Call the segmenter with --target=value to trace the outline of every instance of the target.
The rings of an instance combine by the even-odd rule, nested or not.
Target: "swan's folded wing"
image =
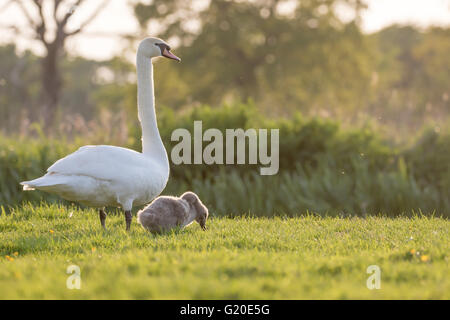
[[[82,175],[104,180],[112,180],[119,175],[129,172],[131,168],[139,169],[140,168],[148,168],[150,164],[148,160],[142,154],[130,149],[112,146],[101,145],[97,146],[83,146],[73,153],[59,160],[46,170],[49,173],[56,173],[68,175]]]

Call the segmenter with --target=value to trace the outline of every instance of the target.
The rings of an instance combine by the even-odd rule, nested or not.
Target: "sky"
[[[133,15],[132,10],[127,4],[128,0],[110,0],[94,21],[86,28],[86,32],[71,38],[67,45],[67,51],[75,55],[81,55],[88,58],[100,60],[107,59],[121,53],[127,44],[120,39],[120,35],[137,33],[138,24]],[[450,26],[450,0],[366,0],[369,6],[362,16],[362,27],[364,32],[374,32],[394,23],[405,24],[413,24],[423,28],[431,25]],[[6,26],[14,25],[24,30],[25,21],[20,11],[15,4],[6,5],[10,0],[0,0],[0,29],[2,33],[0,43],[15,42],[20,51],[29,48],[38,54],[43,50],[37,43],[29,40],[26,36],[18,37],[11,31],[7,31]],[[68,27],[75,29],[103,0],[91,0],[76,9]],[[21,0],[25,3],[32,0]],[[61,9],[70,10],[70,7]]]

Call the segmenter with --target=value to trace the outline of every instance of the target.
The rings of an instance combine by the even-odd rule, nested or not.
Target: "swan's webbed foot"
[[[131,211],[125,211],[125,216],[126,226],[126,230],[129,231],[130,229],[132,219],[132,215]]]
[[[106,214],[104,210],[105,209],[100,209],[99,212],[100,221],[103,228],[104,229],[106,230],[106,226],[105,224],[106,218]]]

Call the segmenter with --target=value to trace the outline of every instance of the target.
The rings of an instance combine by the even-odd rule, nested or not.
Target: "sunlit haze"
[[[94,59],[106,59],[121,53],[125,48],[126,44],[120,36],[130,34],[137,34],[138,24],[127,1],[121,0],[113,0],[108,2],[107,6],[90,25],[86,28],[85,32],[70,39],[67,44],[67,48],[70,53]],[[369,7],[362,13],[362,27],[365,32],[374,32],[388,25],[396,23],[403,24],[413,24],[420,27],[425,27],[433,25],[446,26],[450,25],[450,0],[367,0]],[[26,22],[16,4],[7,5],[10,1],[0,0],[0,27],[3,33],[0,43],[15,42],[19,49],[31,48],[37,53],[43,51],[39,43],[28,39],[25,35],[19,37],[11,30],[6,29],[7,26],[15,26],[25,30]],[[100,4],[102,0],[91,0],[80,7],[69,23],[69,27],[75,28],[82,21]]]

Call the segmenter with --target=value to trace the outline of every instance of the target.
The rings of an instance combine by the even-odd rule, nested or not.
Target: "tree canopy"
[[[187,0],[134,1],[134,12],[142,30],[135,40],[139,40],[144,35],[159,36],[171,44],[182,59],[181,65],[156,59],[155,77],[157,106],[180,110],[201,104],[217,107],[237,101],[251,100],[263,114],[287,116],[298,110],[304,113],[353,121],[362,118],[371,119],[405,133],[419,128],[430,120],[444,125],[450,115],[450,59],[450,28],[437,28],[419,29],[413,26],[390,26],[372,34],[362,33],[360,26],[360,13],[364,6],[363,1],[341,0],[311,0],[307,1],[287,0],[221,0],[209,1]],[[58,68],[64,85],[55,115],[60,120],[64,115],[79,120],[66,122],[87,123],[103,115],[105,123],[116,116],[127,120],[127,124],[136,125],[136,80],[134,63],[123,56],[101,62],[61,53],[58,58]],[[3,131],[17,132],[26,124],[40,120],[43,111],[40,97],[44,93],[42,69],[36,64],[43,60],[30,52],[18,54],[13,44],[0,46],[0,123]],[[354,18],[344,20],[341,13],[343,8]]]
[[[353,98],[360,99],[370,78],[370,56],[367,44],[356,23],[363,4],[359,1],[280,1],[276,0],[242,1],[230,1],[226,0],[210,1],[207,6],[199,7],[198,1],[155,0],[148,4],[138,3],[134,10],[141,25],[149,34],[156,35],[178,44],[178,52],[183,58],[182,66],[164,66],[179,79],[189,86],[190,101],[215,104],[224,99],[253,99],[266,108],[283,107],[289,109],[306,109],[322,104],[333,106],[344,103],[351,104]],[[353,12],[355,19],[346,23],[340,20],[335,10],[338,4]],[[288,4],[291,10],[282,9]]]

